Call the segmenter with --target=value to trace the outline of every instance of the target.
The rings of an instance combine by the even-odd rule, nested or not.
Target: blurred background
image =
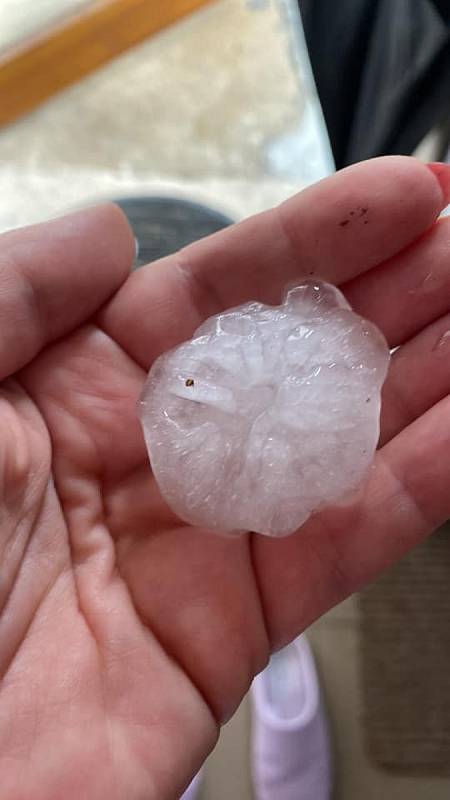
[[[273,204],[333,169],[325,134],[309,108],[308,76],[301,76],[295,62],[301,48],[299,33],[286,24],[286,4],[271,0],[221,0],[210,3],[178,21],[175,8],[172,24],[143,41],[25,115],[0,127],[0,228],[5,228],[42,218],[72,206],[102,197],[143,194],[173,194],[207,202],[237,219]],[[0,0],[0,51],[20,42],[27,36],[93,5],[85,0]],[[296,135],[306,120],[302,136]]]
[[[263,210],[350,162],[384,153],[414,153],[425,160],[448,159],[450,105],[449,4],[427,0],[376,1],[264,0],[145,0],[0,0],[0,230],[34,222],[101,199],[119,199],[131,215],[142,250],[157,254],[187,236]],[[450,719],[436,724],[436,696],[450,709],[448,674],[450,614],[440,603],[436,629],[432,629],[434,681],[429,680],[430,661],[424,664],[422,683],[416,671],[412,687],[409,667],[435,618],[431,586],[437,584],[438,599],[450,580],[450,559],[445,532],[438,545],[391,574],[364,599],[352,598],[325,616],[309,631],[331,720],[336,763],[335,799],[350,800],[389,798],[439,800],[450,796]],[[248,800],[252,797],[249,767],[250,707],[246,699],[207,762],[200,800]],[[407,575],[428,574],[434,576],[423,591],[430,609],[425,624],[405,603],[411,585]],[[173,217],[169,234],[163,223],[172,199],[197,203],[219,213],[195,229],[189,206]],[[423,720],[431,708],[434,720],[414,734],[414,755],[409,749],[412,735],[388,711],[417,705]],[[410,634],[400,656],[395,651],[394,627],[379,622],[394,619]],[[149,197],[158,200],[151,217],[141,201]],[[425,756],[418,756],[422,736]]]

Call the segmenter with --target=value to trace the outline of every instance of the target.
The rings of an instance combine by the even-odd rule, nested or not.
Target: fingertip
[[[394,183],[395,191],[399,192],[406,196],[409,192],[420,194],[420,200],[433,204],[440,210],[450,202],[450,165],[438,162],[434,162],[427,164],[412,156],[395,155],[377,157],[351,165],[342,170],[340,174],[365,172],[368,180],[373,170],[383,173],[386,179]],[[430,172],[432,177],[430,181]]]
[[[107,202],[90,206],[67,213],[39,226],[40,230],[46,229],[48,234],[51,229],[53,240],[66,241],[69,247],[76,241],[85,247],[90,246],[96,263],[97,270],[104,270],[110,273],[111,277],[116,276],[119,283],[126,278],[129,273],[135,257],[135,238],[127,218],[121,208],[112,202]]]
[[[374,163],[384,161],[390,169],[395,168],[394,179],[398,180],[405,196],[410,190],[413,197],[416,196],[421,202],[425,201],[433,212],[433,218],[437,217],[450,201],[450,165],[438,162],[425,163],[412,156],[397,156],[385,156],[373,159]]]
[[[108,202],[89,207],[77,213],[79,225],[85,228],[84,235],[92,237],[93,243],[98,249],[101,259],[109,269],[126,277],[129,273],[135,257],[136,244],[133,232],[126,216],[120,207],[112,202]]]
[[[0,237],[0,316],[2,340],[0,348],[0,378],[8,375],[21,368],[37,354],[42,346],[68,333],[93,316],[120,288],[127,279],[134,257],[135,241],[126,217],[117,206],[109,203],[77,211],[47,222],[12,231]]]
[[[439,162],[431,162],[426,165],[431,172],[438,183],[441,191],[443,199],[442,204],[443,202],[442,208],[446,207],[450,202],[450,164]]]

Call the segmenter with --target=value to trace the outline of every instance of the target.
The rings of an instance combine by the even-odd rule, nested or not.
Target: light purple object
[[[196,800],[199,792],[203,776],[203,769],[201,769],[193,779],[183,794],[180,798],[180,800]]]
[[[312,654],[305,636],[301,636],[290,645],[271,658],[268,667],[253,681],[251,692],[253,706],[252,769],[255,796],[256,800],[329,800],[331,796],[332,773],[329,738],[326,720],[321,700],[318,679]]]

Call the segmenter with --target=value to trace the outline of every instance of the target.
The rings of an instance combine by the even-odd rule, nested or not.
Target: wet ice
[[[163,495],[176,514],[193,525],[227,531],[250,530],[273,536],[283,536],[297,530],[313,512],[337,502],[357,488],[371,464],[379,435],[380,393],[390,359],[387,344],[377,328],[353,312],[339,290],[322,282],[307,281],[287,292],[282,304],[274,307],[253,301],[210,318],[200,326],[191,340],[162,355],[151,368],[144,390],[140,414],[153,472]]]

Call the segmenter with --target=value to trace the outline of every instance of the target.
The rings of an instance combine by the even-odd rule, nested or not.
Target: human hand
[[[169,800],[178,796],[215,743],[220,723],[232,716],[255,674],[264,667],[271,650],[288,642],[331,606],[362,586],[450,516],[450,369],[450,219],[433,224],[450,191],[448,175],[442,167],[441,185],[431,170],[411,159],[392,157],[354,166],[306,190],[274,211],[264,213],[127,276],[135,244],[123,218],[115,207],[100,208],[0,237],[0,376],[3,380],[0,398],[0,775],[2,800]],[[203,318],[249,299],[277,301],[285,284],[303,275],[313,275],[340,285],[357,312],[376,322],[396,351],[384,390],[381,443],[373,469],[351,505],[317,514],[295,535],[278,541],[252,534],[234,538],[194,529],[177,520],[162,500],[151,475],[135,407],[148,367],[161,352],[190,336]]]

